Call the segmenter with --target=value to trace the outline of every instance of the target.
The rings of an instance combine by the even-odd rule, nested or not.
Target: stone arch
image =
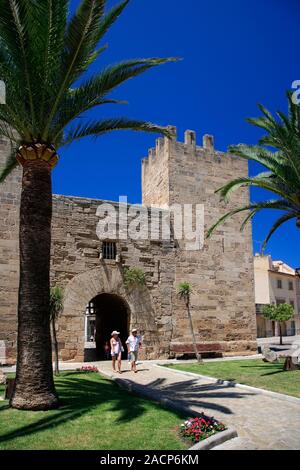
[[[124,287],[121,264],[111,263],[102,262],[99,267],[76,275],[70,280],[65,289],[64,310],[59,321],[58,335],[60,346],[60,352],[62,360],[69,360],[84,361],[84,347],[85,339],[84,335],[85,327],[85,313],[86,305],[94,298],[102,294],[113,294],[119,296],[127,304],[130,311],[130,328],[135,327],[141,330],[145,337],[145,345],[143,352],[143,357],[153,357],[153,353],[157,340],[156,333],[157,329],[152,299],[149,290],[145,287],[136,288],[129,291]]]
[[[102,293],[91,299],[88,311],[90,320],[86,319],[86,340],[87,342],[85,352],[85,360],[89,361],[94,360],[103,360],[111,357],[105,353],[104,345],[110,341],[112,331],[119,331],[119,336],[125,350],[122,355],[125,360],[127,356],[125,344],[129,334],[131,313],[129,306],[122,296],[112,293]],[[87,338],[91,338],[92,334],[92,342]]]

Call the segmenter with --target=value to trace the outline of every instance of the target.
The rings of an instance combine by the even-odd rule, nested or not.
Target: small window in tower
[[[115,260],[116,258],[117,251],[116,248],[116,243],[114,242],[103,242],[102,247],[102,255],[103,259],[111,260]]]

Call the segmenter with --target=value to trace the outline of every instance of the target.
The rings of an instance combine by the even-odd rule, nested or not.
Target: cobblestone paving
[[[259,450],[254,444],[253,442],[248,439],[244,438],[234,438],[221,444],[217,446],[210,450]]]
[[[295,402],[261,394],[254,391],[201,378],[196,378],[161,368],[146,362],[139,364],[139,372],[135,374],[129,370],[128,363],[123,361],[123,373],[112,375],[119,378],[145,387],[147,391],[158,392],[162,398],[167,398],[177,402],[187,407],[191,410],[201,411],[222,421],[227,425],[236,429],[239,437],[231,442],[218,447],[226,449],[272,449],[276,450],[285,449],[300,449],[300,400]],[[107,374],[112,374],[111,365],[107,362],[96,363],[100,370]]]

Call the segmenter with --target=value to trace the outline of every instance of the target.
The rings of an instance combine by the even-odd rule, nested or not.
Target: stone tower
[[[205,240],[201,250],[186,251],[186,239],[178,240],[175,258],[175,281],[174,290],[178,288],[180,282],[187,281],[192,285],[191,308],[199,349],[204,351],[220,348],[229,355],[256,349],[256,331],[251,223],[241,233],[239,229],[241,217],[236,217],[229,220],[217,230],[210,240]],[[209,227],[231,208],[246,205],[249,201],[249,194],[247,190],[239,191],[233,195],[230,204],[221,203],[214,191],[234,177],[249,175],[247,161],[215,150],[213,136],[204,135],[202,147],[196,145],[196,136],[194,131],[185,131],[184,144],[177,141],[175,128],[170,128],[173,134],[173,139],[157,139],[155,148],[149,150],[149,156],[142,162],[142,182],[143,204],[148,205],[203,204],[205,229]],[[191,346],[191,338],[187,315],[182,301],[175,294],[173,302],[173,333],[171,349],[174,354],[189,350]]]

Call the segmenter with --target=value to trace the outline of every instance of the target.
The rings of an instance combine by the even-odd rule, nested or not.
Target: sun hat
[[[138,329],[134,328],[130,331],[133,332],[137,332],[137,330]]]
[[[111,336],[118,335],[121,333],[115,330],[111,333]]]

